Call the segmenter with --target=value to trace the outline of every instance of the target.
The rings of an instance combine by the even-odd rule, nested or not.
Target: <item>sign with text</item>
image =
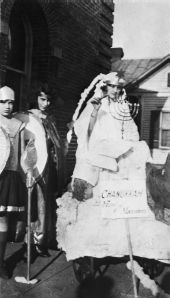
[[[115,219],[120,218],[135,218],[148,217],[152,216],[152,212],[151,212],[147,203],[146,184],[145,180],[113,180],[115,181],[107,182],[102,182],[100,195],[101,199],[102,217],[105,218]]]

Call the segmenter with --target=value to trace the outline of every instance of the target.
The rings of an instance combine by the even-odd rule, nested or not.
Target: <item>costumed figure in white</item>
[[[104,76],[96,85],[94,96],[88,101],[87,105],[79,117],[74,124],[74,130],[78,140],[78,146],[76,154],[76,163],[72,178],[73,196],[78,200],[84,200],[93,197],[93,189],[99,182],[101,174],[109,179],[110,175],[115,177],[113,179],[127,179],[136,175],[136,167],[142,169],[139,163],[146,162],[150,157],[149,149],[145,142],[139,142],[139,136],[138,129],[131,115],[130,110],[131,105],[126,98],[126,93],[124,87],[124,80],[117,75],[117,73],[110,73]]]
[[[66,256],[68,260],[79,258],[85,256],[102,257],[111,256],[120,257],[128,254],[127,241],[127,234],[125,222],[117,207],[116,211],[119,217],[113,218],[103,217],[102,210],[101,190],[104,182],[110,183],[113,189],[119,190],[119,186],[130,185],[127,187],[135,188],[135,183],[142,186],[142,209],[143,215],[139,214],[131,217],[129,222],[134,253],[137,256],[159,259],[167,258],[170,245],[167,246],[166,235],[170,233],[169,226],[155,220],[154,213],[148,205],[146,191],[146,164],[152,162],[149,148],[145,141],[140,140],[137,126],[134,119],[139,108],[138,104],[132,105],[127,99],[126,92],[124,88],[126,82],[116,74],[118,73],[112,72],[106,75],[101,74],[96,77],[89,86],[82,94],[76,110],[73,116],[72,126],[77,137],[77,141],[78,145],[76,153],[76,162],[72,177],[71,186],[69,190],[63,196],[57,200],[58,206],[57,238],[60,246],[66,252]],[[140,211],[135,199],[131,201],[131,205],[136,204],[135,210]],[[87,99],[94,89],[94,94],[91,98]],[[70,129],[68,135],[69,141],[72,134]],[[123,211],[124,206],[121,203],[121,195],[120,197],[120,205]],[[84,111],[81,110],[85,104]],[[134,211],[133,206],[130,210]]]
[[[6,245],[10,230],[9,226],[9,222],[10,216],[15,216],[12,219],[12,225],[15,226],[15,222],[14,221],[20,213],[22,219],[24,220],[25,216],[24,212],[25,208],[26,194],[26,187],[21,177],[20,172],[20,157],[24,150],[24,130],[25,124],[21,121],[14,118],[12,113],[15,97],[14,91],[7,86],[5,86],[0,89],[0,130],[6,135],[6,139],[7,143],[3,143],[3,139],[1,139],[0,150],[0,157],[1,163],[3,160],[4,150],[5,148],[6,159],[4,159],[4,164],[2,168],[0,168],[0,278],[8,279],[8,274],[7,270],[4,265],[4,258]]]

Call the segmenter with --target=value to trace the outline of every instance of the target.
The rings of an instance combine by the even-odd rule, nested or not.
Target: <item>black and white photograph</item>
[[[0,298],[170,298],[170,29],[170,0],[0,0]]]

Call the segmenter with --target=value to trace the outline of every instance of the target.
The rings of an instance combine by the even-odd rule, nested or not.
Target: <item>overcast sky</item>
[[[114,23],[113,47],[122,47],[124,51],[124,58],[148,58],[162,57],[170,53],[170,0],[114,0],[115,4]]]

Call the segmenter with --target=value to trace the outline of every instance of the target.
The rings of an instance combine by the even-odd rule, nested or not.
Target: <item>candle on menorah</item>
[[[122,122],[122,126],[121,130],[122,134],[122,140],[124,137],[124,126],[125,122],[134,120],[137,116],[139,111],[140,105],[139,103],[133,102],[128,101],[130,100],[120,98],[114,101],[114,104],[110,105],[109,106],[111,116],[118,120]]]

